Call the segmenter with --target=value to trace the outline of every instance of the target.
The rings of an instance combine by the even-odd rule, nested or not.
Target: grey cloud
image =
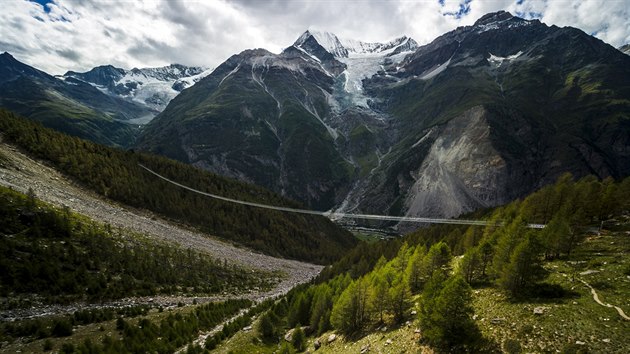
[[[188,7],[185,1],[179,0],[166,1],[166,6],[162,12],[166,18],[175,23],[185,26],[187,30],[194,31],[203,31],[206,26],[206,19],[203,18],[201,14]]]
[[[17,55],[19,56],[27,53],[28,51],[25,47],[18,43],[13,43],[0,40],[0,53],[3,52],[8,52],[12,54]]]
[[[189,65],[217,66],[231,55],[249,48],[261,47],[275,52],[290,45],[304,31],[310,28],[335,32],[338,36],[368,41],[383,41],[405,34],[422,43],[427,43],[439,35],[460,25],[468,25],[487,12],[504,9],[517,13],[540,13],[542,22],[580,28],[588,33],[597,32],[597,37],[617,47],[630,41],[630,2],[610,0],[526,0],[519,4],[514,0],[472,0],[469,14],[457,19],[441,14],[443,10],[437,0],[360,0],[344,1],[232,0],[189,1],[160,0],[153,2],[83,0],[57,0],[50,10],[55,13],[50,16],[38,5],[24,1],[3,1],[3,10],[0,14],[0,49],[20,54],[30,64],[52,73],[70,70],[88,70],[93,66],[112,63],[119,67],[156,66],[176,62]],[[449,8],[455,8],[466,0],[446,0]],[[71,22],[55,21],[61,16],[68,18]]]
[[[74,62],[78,62],[80,61],[82,57],[80,53],[74,50],[70,49],[64,49],[60,50],[56,50],[55,52],[61,56],[69,60]]]

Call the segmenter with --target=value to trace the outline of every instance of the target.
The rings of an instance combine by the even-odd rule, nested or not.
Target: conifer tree
[[[473,319],[472,296],[472,289],[460,275],[451,276],[446,282],[442,283],[443,275],[436,273],[430,282],[431,285],[423,295],[422,306],[424,310],[420,319],[420,325],[422,329],[423,337],[427,342],[434,346],[456,352],[471,351],[474,345],[480,338],[480,332]]]

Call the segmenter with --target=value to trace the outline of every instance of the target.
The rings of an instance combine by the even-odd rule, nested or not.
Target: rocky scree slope
[[[575,28],[548,27],[536,20],[528,21],[504,12],[485,15],[472,26],[459,28],[438,38],[406,58],[398,70],[385,71],[371,78],[366,84],[377,108],[391,113],[395,120],[394,126],[400,138],[393,146],[389,158],[377,170],[369,185],[369,194],[359,203],[365,208],[375,210],[387,209],[412,215],[434,214],[453,216],[481,207],[494,206],[524,195],[541,186],[552,182],[566,171],[580,177],[591,173],[601,178],[610,176],[619,178],[630,174],[630,59],[609,45]]]
[[[30,187],[38,198],[59,207],[67,207],[73,211],[107,224],[137,232],[159,241],[177,244],[181,247],[194,249],[226,262],[260,270],[282,273],[282,280],[270,291],[240,295],[256,300],[270,298],[285,294],[292,288],[313,278],[321,271],[322,266],[291,260],[268,256],[242,247],[238,247],[209,236],[167,221],[154,214],[115,203],[85,189],[81,188],[54,169],[39,161],[32,159],[4,141],[0,134],[0,154],[4,159],[0,165],[0,185],[12,188],[26,194]],[[165,303],[183,301],[191,302],[193,298],[180,298],[160,297]],[[72,305],[66,311],[64,306],[56,309],[44,308],[48,312],[59,313],[76,310]],[[154,303],[147,298],[142,300],[134,299],[134,303]],[[37,309],[31,309],[25,313],[33,313]],[[131,300],[122,300],[123,305]]]
[[[172,157],[206,169],[262,185],[316,208],[416,216],[455,216],[475,209],[501,204],[526,194],[564,174],[622,177],[630,173],[630,58],[609,45],[575,28],[548,26],[536,20],[523,20],[504,11],[485,15],[472,26],[460,27],[421,47],[406,36],[386,44],[372,44],[340,39],[331,33],[308,31],[278,56],[261,49],[246,51],[230,58],[207,77],[177,97],[143,132],[137,147]]]

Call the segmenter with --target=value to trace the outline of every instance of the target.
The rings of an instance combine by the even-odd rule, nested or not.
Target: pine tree
[[[482,260],[480,252],[476,246],[472,248],[468,249],[464,255],[460,264],[459,270],[462,275],[467,282],[471,284],[480,277],[482,276]]]
[[[304,332],[300,326],[298,326],[294,329],[291,342],[293,346],[297,352],[301,352],[305,350],[306,348],[306,338]]]
[[[362,328],[368,318],[368,288],[366,278],[362,278],[354,281],[342,292],[340,296],[334,304],[331,315],[331,322],[332,326],[342,332],[351,333]]]
[[[441,270],[446,273],[450,270],[450,264],[452,257],[450,249],[445,242],[439,242],[430,247],[428,252],[423,261],[423,272],[427,277],[432,275],[436,270]]]
[[[414,251],[408,263],[407,268],[405,272],[405,277],[408,283],[410,290],[414,293],[420,292],[423,281],[423,272],[422,274],[423,259],[425,255],[425,248],[422,246],[417,246]]]
[[[535,235],[530,234],[516,246],[511,254],[510,261],[503,269],[500,274],[499,285],[510,293],[514,298],[522,295],[524,289],[528,286],[532,284],[532,282],[541,278],[544,274],[539,255],[541,246]]]
[[[270,317],[269,313],[264,313],[260,318],[257,329],[260,336],[265,340],[275,340],[277,337],[277,332],[275,327]]]
[[[390,301],[389,297],[388,284],[382,276],[377,273],[372,275],[372,279],[370,297],[370,306],[378,319],[379,324],[384,322],[384,315],[387,310]]]
[[[394,316],[394,320],[398,323],[404,320],[405,313],[407,313],[411,306],[411,293],[407,282],[401,276],[393,282],[391,288],[389,289],[390,309]]]
[[[423,306],[425,310],[420,318],[420,323],[424,339],[432,345],[441,348],[447,349],[454,352],[463,352],[472,350],[475,344],[480,338],[480,332],[473,319],[472,296],[472,289],[461,276],[456,275],[448,279],[442,286],[433,287],[431,290],[432,294],[427,293],[423,298]],[[432,278],[434,285],[437,279]],[[440,287],[439,292],[435,293]]]

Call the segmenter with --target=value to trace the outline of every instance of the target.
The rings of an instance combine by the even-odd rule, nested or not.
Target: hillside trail
[[[197,303],[243,297],[258,301],[283,295],[295,286],[309,281],[319,274],[323,267],[319,265],[268,256],[243,247],[237,247],[213,237],[165,220],[148,211],[135,209],[116,203],[79,186],[54,169],[42,162],[33,159],[21,152],[15,147],[4,142],[0,135],[0,156],[5,157],[6,161],[0,161],[0,184],[26,194],[31,187],[38,198],[58,207],[67,207],[73,211],[103,223],[142,234],[149,238],[178,245],[185,249],[190,248],[207,254],[216,259],[248,268],[285,274],[270,291],[255,291],[245,294],[223,294],[215,297],[197,298]],[[133,298],[120,300],[114,303],[132,303],[171,304],[175,302],[192,303],[194,298],[168,297],[156,297]],[[61,313],[74,310],[77,306],[67,306],[45,307],[29,310],[31,314],[40,311],[49,314]],[[90,304],[78,304],[88,306]]]
[[[598,303],[600,305],[606,307],[613,308],[617,311],[620,316],[626,320],[630,320],[630,317],[625,314],[623,310],[619,307],[608,303],[605,303],[600,300],[598,295],[595,289],[589,284],[585,281],[581,279],[577,279],[581,282],[589,288],[590,288],[594,301]]]
[[[190,345],[197,345],[203,347],[205,346],[205,343],[208,337],[212,336],[217,333],[223,329],[224,325],[228,324],[234,321],[239,317],[243,315],[248,312],[251,308],[255,306],[254,304],[252,307],[246,308],[241,310],[235,315],[225,320],[208,331],[203,332],[198,335],[196,339],[181,347],[174,352],[174,354],[179,354],[183,353],[187,350]]]

